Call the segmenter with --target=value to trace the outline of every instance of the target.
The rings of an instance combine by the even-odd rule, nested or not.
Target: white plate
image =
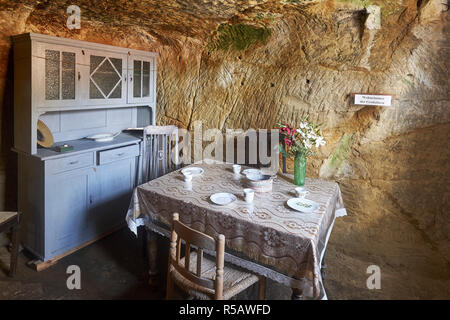
[[[242,174],[246,175],[251,174],[259,174],[262,172],[258,169],[246,169],[242,171]]]
[[[202,168],[198,167],[189,167],[181,170],[181,173],[184,174],[186,172],[190,172],[192,176],[193,176],[201,175],[204,171]]]
[[[210,196],[210,200],[215,204],[220,205],[227,205],[237,200],[236,196],[232,194],[228,193],[215,193]]]
[[[117,136],[121,133],[119,132],[114,134],[113,133],[109,133],[97,134],[86,137],[88,139],[95,140],[93,141],[100,142],[104,142],[111,141]]]
[[[316,211],[319,207],[317,203],[311,200],[310,200],[303,198],[292,198],[287,201],[287,205],[291,208],[298,211],[306,213],[310,213]]]

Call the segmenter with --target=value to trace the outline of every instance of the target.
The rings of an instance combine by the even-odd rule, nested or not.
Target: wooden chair
[[[10,262],[10,269],[9,276],[11,277],[15,276],[17,267],[18,254],[19,250],[18,235],[18,230],[20,222],[20,214],[17,212],[0,212],[0,233],[7,231],[11,231],[12,233],[11,237],[12,241],[11,257]]]
[[[178,169],[178,128],[175,126],[148,126],[144,128],[143,137],[144,141],[143,145],[142,168],[142,178],[141,183],[144,183],[150,180],[157,178],[174,170]]]
[[[174,283],[190,295],[195,298],[203,300],[209,299],[220,300],[228,300],[249,287],[259,281],[259,299],[265,299],[265,277],[255,275],[241,269],[224,265],[225,243],[225,236],[220,234],[217,240],[205,234],[195,230],[185,225],[179,221],[179,216],[176,212],[173,216],[170,249],[169,255],[166,298],[171,299]],[[203,250],[208,250],[216,253],[215,261],[203,256]],[[184,258],[180,258],[181,252],[181,239],[185,240],[185,254]],[[190,245],[197,247],[197,251],[191,252]]]

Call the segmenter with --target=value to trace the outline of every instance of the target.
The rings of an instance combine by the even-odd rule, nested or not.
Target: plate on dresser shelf
[[[114,134],[112,133],[107,133],[97,134],[86,137],[88,139],[93,140],[97,142],[104,142],[111,141],[122,132],[118,132]]]
[[[313,212],[317,210],[319,206],[316,202],[303,198],[292,198],[287,201],[287,205],[291,208],[297,211],[299,211],[305,213],[309,213]]]
[[[187,172],[188,172],[193,176],[201,175],[204,171],[202,168],[198,167],[189,167],[181,170],[182,175],[183,174]]]
[[[225,206],[223,205],[227,205],[237,200],[237,198],[235,195],[228,193],[215,193],[210,196],[210,200],[215,204]]]

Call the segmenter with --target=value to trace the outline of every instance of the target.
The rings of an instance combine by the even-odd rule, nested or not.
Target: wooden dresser
[[[141,137],[130,134],[122,133],[111,142],[95,142],[84,137],[99,133],[115,133],[130,127],[141,127],[155,123],[156,95],[156,53],[129,49],[81,41],[30,33],[13,37],[14,51],[14,149],[18,154],[19,163],[18,186],[18,210],[23,213],[23,245],[43,262],[55,260],[115,230],[123,224],[133,188],[138,182],[138,171],[141,152]],[[37,146],[37,120],[43,121],[49,128],[55,140],[55,146],[66,144],[74,147],[72,151],[57,152],[55,148],[46,149]]]

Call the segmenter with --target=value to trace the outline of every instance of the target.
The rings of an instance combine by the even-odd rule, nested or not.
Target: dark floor
[[[25,264],[32,258],[24,250],[20,255],[16,278],[10,278],[6,275],[9,268],[9,253],[6,247],[0,247],[0,299],[163,299],[165,295],[165,270],[167,266],[167,240],[159,238],[160,248],[164,248],[160,255],[160,267],[162,271],[159,288],[151,290],[147,283],[148,279],[147,272],[147,264],[144,254],[142,233],[137,239],[126,227],[113,234],[62,259],[51,267],[40,272],[35,271]],[[66,284],[67,278],[71,275],[66,273],[67,267],[71,265],[79,265],[81,272],[81,290],[69,290]],[[291,290],[268,280],[267,299],[290,299]],[[242,299],[256,299],[258,287],[254,286],[245,292],[240,294],[237,298]]]

